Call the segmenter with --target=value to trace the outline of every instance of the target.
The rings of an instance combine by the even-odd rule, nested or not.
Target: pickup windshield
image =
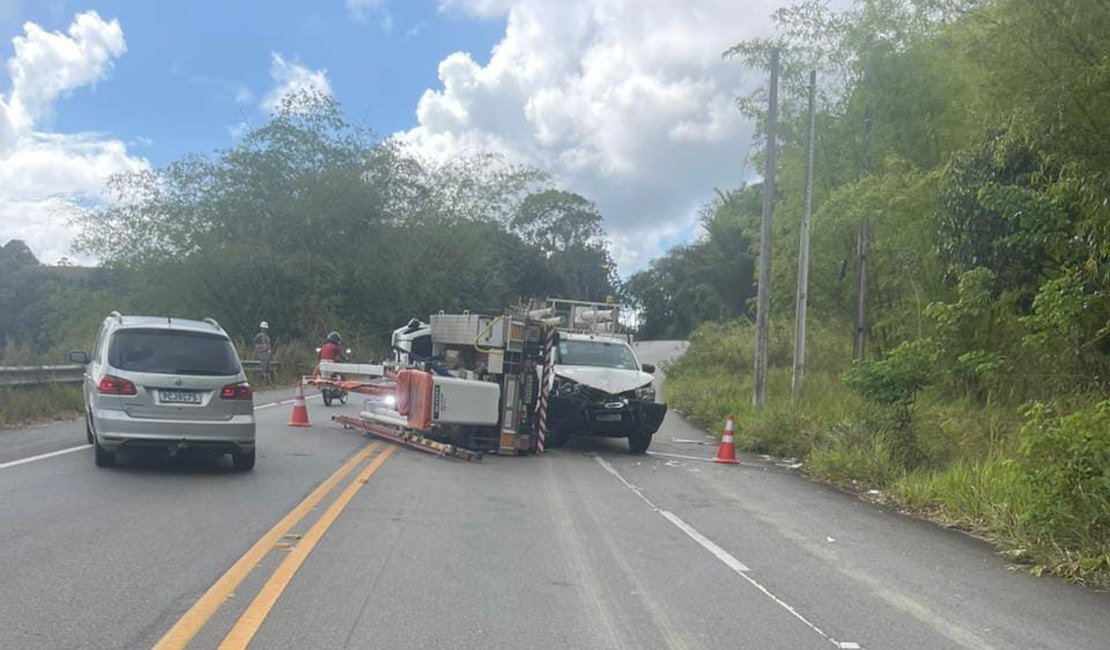
[[[601,367],[634,370],[639,369],[636,360],[630,348],[623,343],[594,340],[587,341],[569,340],[561,340],[558,345],[557,356],[557,363],[568,365]]]

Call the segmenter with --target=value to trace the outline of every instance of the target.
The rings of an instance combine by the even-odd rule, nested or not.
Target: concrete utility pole
[[[769,108],[766,130],[767,141],[765,156],[765,167],[763,183],[763,201],[760,252],[760,263],[757,299],[757,333],[754,368],[753,403],[757,408],[764,405],[768,359],[769,313],[771,270],[771,228],[775,189],[774,181],[778,108],[778,90],[779,54],[778,50],[772,50],[771,57]]]
[[[867,261],[869,246],[869,226],[867,216],[860,223],[857,240],[857,294],[853,348],[853,359],[863,359],[865,352],[866,320],[865,306],[866,302],[866,287]],[[864,113],[863,156],[863,176],[869,175],[870,170],[869,157],[869,146],[872,123],[872,111],[869,105]]]
[[[853,359],[863,359],[865,352],[866,330],[866,314],[865,310],[866,298],[866,290],[867,260],[869,248],[869,227],[868,220],[865,216],[859,226],[857,245],[857,297],[855,321],[855,333],[853,347]]]
[[[809,81],[807,136],[807,149],[804,188],[804,200],[803,213],[800,228],[799,263],[797,290],[794,349],[794,360],[792,378],[792,396],[796,399],[800,394],[804,377],[806,320],[809,261],[809,233],[812,205],[812,191],[814,158],[816,71],[811,71]]]

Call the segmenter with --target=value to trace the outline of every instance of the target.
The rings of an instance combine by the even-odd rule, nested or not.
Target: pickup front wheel
[[[569,441],[570,435],[569,431],[554,428],[548,431],[545,441],[546,448],[558,448],[564,446]]]
[[[635,432],[629,435],[628,444],[630,452],[636,454],[641,454],[646,452],[651,443],[653,435],[644,428],[638,428]]]

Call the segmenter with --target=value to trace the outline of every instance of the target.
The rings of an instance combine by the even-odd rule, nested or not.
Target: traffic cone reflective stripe
[[[302,383],[298,381],[291,418],[288,424],[290,426],[304,427],[311,426],[309,420],[304,396]]]
[[[734,433],[734,417],[731,415],[727,418],[726,423],[718,449],[717,454],[713,461],[714,462],[725,464],[738,464],[735,454]]]

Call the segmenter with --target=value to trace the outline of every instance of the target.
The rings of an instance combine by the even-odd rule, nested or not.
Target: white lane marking
[[[281,401],[274,403],[276,405],[286,405],[295,403],[295,397],[290,399]],[[314,395],[305,396],[305,401],[312,399],[320,398],[322,396],[318,394]]]
[[[770,599],[823,638],[838,648],[857,650],[863,650],[859,644],[854,642],[839,642],[807,619],[793,607],[776,596],[748,574],[751,569],[671,512],[661,509],[648,499],[639,488],[628,481],[609,463],[598,456],[595,458],[603,468],[617,478],[655,511],[672,523],[741,577]]]
[[[0,470],[54,457],[86,449],[92,448],[91,445],[86,444],[73,447],[16,460],[3,463],[0,463]],[[273,407],[288,403],[292,403],[293,399],[286,402],[275,402],[259,405],[254,407],[255,411]],[[307,400],[320,395],[306,397]]]
[[[672,512],[661,509],[648,499],[639,488],[628,481],[609,463],[600,457],[595,457],[604,469],[615,476],[627,487],[631,490],[654,510],[673,524],[736,572],[742,573],[750,570],[747,566],[703,535]]]
[[[661,515],[670,521],[735,572],[742,574],[751,570],[730,554],[670,511],[660,511]]]
[[[686,460],[705,462],[711,463],[715,462],[710,458],[706,458],[663,452],[649,451],[645,451],[646,454],[656,456]],[[769,469],[770,466],[740,461],[734,466],[762,469]]]
[[[595,456],[595,458],[604,469],[616,477],[627,487],[643,500],[656,511],[659,510],[652,502],[643,495],[639,488],[629,482],[608,462],[599,456]]]
[[[649,455],[673,458],[704,462],[713,462],[712,459],[679,454],[650,451],[645,452]]]
[[[87,444],[42,454],[0,464],[0,469],[5,469],[36,461],[91,448],[91,446]]]

